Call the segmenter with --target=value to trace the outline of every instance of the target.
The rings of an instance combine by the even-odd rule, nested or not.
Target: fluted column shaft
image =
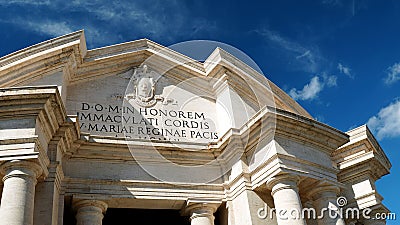
[[[273,197],[275,206],[278,225],[306,225],[305,220],[301,217],[302,207],[297,185],[300,177],[287,174],[282,175],[278,175],[274,177],[267,182],[267,186],[273,191],[271,193]]]
[[[37,178],[41,175],[42,171],[41,167],[36,163],[23,160],[12,160],[14,161],[9,161],[1,165],[1,171],[5,174],[3,178],[4,184],[0,210],[0,225],[33,225],[33,220],[34,204],[35,186],[37,182]]]
[[[107,204],[104,202],[97,200],[80,200],[75,202],[73,206],[76,211],[76,215],[77,225],[102,225],[102,221],[104,217],[104,214],[107,208]]]

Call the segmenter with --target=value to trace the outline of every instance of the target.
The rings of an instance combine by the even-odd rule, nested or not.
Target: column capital
[[[72,205],[73,205],[73,209],[76,211],[85,207],[95,207],[100,209],[103,214],[105,213],[108,207],[108,205],[104,202],[100,200],[88,199],[89,200],[84,199],[82,200],[75,200]]]
[[[300,181],[300,177],[297,175],[287,173],[285,174],[279,174],[274,176],[268,180],[266,184],[268,189],[271,189],[272,192],[271,193],[272,197],[277,191],[284,189],[293,189],[298,190],[298,182]]]
[[[221,205],[222,201],[218,200],[188,200],[186,205],[184,209],[182,211],[184,215],[190,215],[192,220],[193,216],[197,217],[202,216],[213,216],[213,215],[220,205]]]
[[[271,195],[273,196],[276,212],[277,218],[277,223],[280,225],[305,225],[306,223],[304,218],[301,218],[302,206],[301,200],[299,194],[298,181],[299,183],[300,177],[293,174],[286,173],[284,174],[279,174],[275,176],[267,181],[267,186],[271,191]]]
[[[340,191],[339,185],[329,181],[323,180],[313,184],[311,189],[308,193],[307,196],[308,199],[312,200],[314,208],[318,214],[322,214],[318,221],[318,224],[326,224],[345,225],[342,212],[340,210],[340,206],[338,206],[338,200],[337,196]]]
[[[104,217],[105,212],[107,209],[108,205],[104,202],[99,200],[91,199],[80,199],[76,200],[73,200],[72,204],[73,208],[76,213],[75,217],[77,221],[77,225],[101,225]]]
[[[326,197],[332,197],[333,194],[336,197],[340,192],[340,187],[334,184],[330,183],[321,183],[316,185],[308,192],[307,197],[308,198],[312,200],[314,200]]]
[[[42,169],[38,163],[26,160],[12,160],[2,163],[0,166],[0,172],[4,175],[3,180],[4,184],[1,202],[0,213],[0,218],[2,218],[0,224],[27,225],[33,224],[35,190],[35,186],[37,182],[37,178],[42,174]]]
[[[11,177],[15,177],[26,176],[33,178],[36,180],[38,178],[42,175],[43,171],[42,167],[37,163],[32,161],[24,160],[10,160],[12,161],[7,161],[4,163],[0,165],[0,174],[4,174],[3,181],[3,182],[7,179]]]

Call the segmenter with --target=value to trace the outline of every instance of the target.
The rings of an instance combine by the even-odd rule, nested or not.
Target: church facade
[[[0,58],[0,171],[1,181],[0,225],[62,225],[139,224],[248,225],[269,224],[273,225],[386,224],[385,220],[377,217],[389,213],[375,187],[375,182],[390,171],[391,163],[366,125],[344,132],[317,121],[296,102],[263,75],[222,49],[216,48],[205,62],[200,62],[146,39],[91,50],[87,50],[83,30],[31,46]]]

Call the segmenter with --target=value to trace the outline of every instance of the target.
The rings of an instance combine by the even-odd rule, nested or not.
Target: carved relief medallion
[[[133,99],[136,104],[143,107],[151,107],[155,105],[159,101],[164,101],[163,97],[155,94],[156,92],[156,79],[161,76],[153,71],[149,72],[146,64],[141,68],[135,68],[133,74],[134,84],[133,93],[126,96],[127,99],[129,100]]]

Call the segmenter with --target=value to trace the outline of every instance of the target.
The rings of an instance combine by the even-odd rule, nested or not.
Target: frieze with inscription
[[[68,103],[69,113],[77,114],[79,120],[81,131],[95,135],[113,137],[119,137],[168,141],[191,142],[207,143],[217,141],[219,137],[215,121],[215,102],[197,95],[188,88],[179,86],[167,77],[156,72],[144,65],[124,73],[106,77],[72,86],[69,90],[71,94]]]
[[[80,105],[80,109],[77,113],[80,122],[81,130],[91,133],[103,133],[117,137],[135,138],[180,141],[187,139],[200,139],[212,141],[218,139],[218,135],[213,128],[204,112],[174,110],[150,108],[139,108],[106,104],[82,102]]]

